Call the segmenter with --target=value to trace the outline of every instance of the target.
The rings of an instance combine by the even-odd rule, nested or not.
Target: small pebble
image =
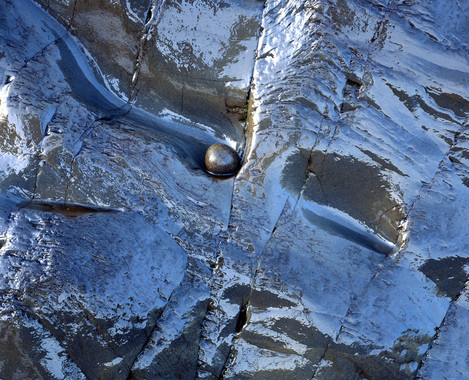
[[[239,170],[240,166],[240,159],[236,151],[232,148],[227,145],[221,143],[217,143],[210,146],[207,151],[205,157],[205,162],[206,170],[211,174],[217,176],[227,176],[235,174]]]

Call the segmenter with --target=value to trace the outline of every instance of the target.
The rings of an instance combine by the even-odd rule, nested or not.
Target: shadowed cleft
[[[386,255],[388,255],[392,253],[395,247],[390,243],[371,233],[366,233],[366,231],[357,231],[333,220],[316,214],[307,209],[303,209],[303,214],[308,221],[332,235],[338,236],[373,251]]]
[[[469,101],[465,99],[459,95],[451,93],[441,93],[434,89],[425,86],[425,90],[427,93],[435,102],[439,107],[453,111],[456,116],[465,118],[469,113]]]
[[[346,84],[344,88],[344,95],[350,93],[357,95],[362,86],[361,81],[355,76],[351,77],[346,80]]]
[[[149,8],[147,12],[144,24],[146,24],[152,19],[153,15],[153,4],[150,4]]]
[[[7,75],[5,80],[4,85],[6,85],[12,83],[14,79],[12,76]]]
[[[469,178],[467,177],[463,177],[462,182],[465,186],[469,188]]]
[[[346,83],[343,90],[343,101],[340,108],[340,112],[352,111],[358,107],[357,99],[360,93],[360,90],[362,86],[361,80],[356,76],[352,74],[349,74],[349,78],[347,78]]]
[[[249,302],[248,300],[244,301],[243,299],[243,301],[240,308],[240,312],[239,312],[237,321],[236,326],[236,333],[240,333],[247,324],[249,319]]]
[[[408,175],[399,170],[396,166],[392,164],[392,162],[377,155],[370,151],[365,149],[359,148],[360,150],[374,161],[379,164],[382,168],[387,170],[392,171],[402,176],[404,176],[408,177]]]
[[[297,193],[303,188],[303,199],[319,205],[331,207],[344,213],[363,224],[377,235],[382,236],[369,241],[361,236],[355,236],[358,241],[383,253],[389,251],[389,244],[380,244],[381,240],[390,242],[394,244],[399,243],[402,238],[401,224],[405,217],[404,212],[399,201],[392,192],[390,184],[385,180],[382,170],[385,169],[399,172],[399,169],[383,159],[376,162],[377,157],[373,155],[376,163],[372,165],[355,159],[350,156],[340,156],[336,154],[313,151],[309,158],[304,152],[298,152],[289,158],[282,174],[282,185],[286,190]],[[339,234],[348,233],[350,228],[340,226],[342,222],[334,219],[315,217],[314,222],[329,230],[337,230]]]
[[[56,213],[63,214],[68,217],[76,217],[85,215],[93,213],[113,213],[122,212],[123,209],[104,207],[95,206],[76,203],[66,202],[60,202],[45,200],[32,200],[23,207],[30,209],[39,210],[45,212],[51,212]]]
[[[419,107],[425,112],[433,117],[443,119],[443,120],[454,121],[452,117],[446,113],[440,112],[429,106],[420,95],[413,95],[411,96],[404,91],[388,83],[385,84],[391,89],[393,93],[404,105],[410,112],[414,113],[417,109]]]
[[[469,277],[468,274],[464,268],[469,262],[469,258],[465,258],[457,256],[437,260],[431,259],[426,261],[419,269],[422,273],[434,282],[437,286],[441,294],[453,299],[459,294],[464,287]]]

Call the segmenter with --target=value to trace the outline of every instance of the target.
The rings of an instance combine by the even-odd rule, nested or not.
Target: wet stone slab
[[[467,372],[466,338],[465,311],[468,256],[466,215],[469,205],[468,114],[467,9],[460,1],[438,3],[376,0],[163,1],[42,1],[19,0],[0,3],[0,84],[0,342],[0,371],[13,378],[102,378],[117,379],[184,378],[335,379],[441,377],[449,368],[454,378]],[[243,160],[239,173],[229,178],[214,178],[205,171],[204,155],[213,143],[229,144]]]

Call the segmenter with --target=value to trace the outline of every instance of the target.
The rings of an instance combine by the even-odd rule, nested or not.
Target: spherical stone
[[[239,170],[240,164],[240,159],[236,151],[232,148],[227,145],[221,143],[217,143],[210,146],[207,151],[205,157],[205,165],[208,172],[213,175],[218,176],[227,176],[235,174]]]

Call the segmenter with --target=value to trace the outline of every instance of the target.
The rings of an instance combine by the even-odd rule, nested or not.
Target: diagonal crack
[[[434,342],[439,338],[442,327],[444,326],[452,308],[453,308],[455,304],[462,296],[464,291],[467,287],[469,285],[469,281],[468,281],[458,295],[453,298],[450,303],[444,317],[441,322],[439,326],[436,328],[436,332],[432,338],[431,342],[428,344],[428,348],[422,356],[422,357],[415,372],[414,380],[423,379],[423,378],[419,376],[419,372],[422,367],[426,358],[433,347]]]
[[[78,0],[75,0],[74,3],[71,17],[67,26],[67,31],[70,31],[73,22],[76,14],[76,11]]]
[[[54,330],[44,319],[40,318],[40,316],[26,308],[22,308],[22,312],[26,314],[29,317],[35,320],[47,331],[51,334],[63,350],[67,353],[67,357],[72,361],[85,377],[85,372],[75,360],[67,346],[65,347],[61,344],[62,340],[56,334]]]
[[[224,379],[227,371],[233,364],[236,357],[235,352],[235,347],[238,340],[238,334],[246,327],[249,322],[249,308],[254,288],[260,273],[261,263],[264,256],[265,248],[271,240],[273,235],[277,229],[280,221],[283,217],[286,211],[290,197],[285,200],[282,210],[279,215],[275,225],[272,229],[269,237],[266,241],[258,257],[256,269],[249,288],[249,293],[245,300],[244,298],[241,303],[236,326],[235,334],[233,337],[228,356],[226,359],[222,369],[220,378]]]
[[[132,369],[137,361],[140,355],[148,345],[150,342],[153,334],[158,328],[158,322],[164,313],[164,312],[171,301],[174,293],[178,287],[176,287],[171,293],[168,298],[166,303],[156,314],[154,323],[149,333],[148,333],[146,341],[142,344],[138,352],[137,352],[128,368],[128,374],[126,378],[128,380],[132,380]]]
[[[387,14],[391,11],[387,7],[382,18],[378,23],[374,34],[370,42],[372,46],[379,43],[378,39],[379,35],[382,30],[384,21]],[[346,115],[342,113],[339,113],[339,119],[331,138],[326,147],[326,152],[328,151],[339,132],[339,125],[341,121]],[[377,271],[370,279],[363,289],[360,295],[364,295],[369,286],[382,270],[378,267]],[[320,359],[319,358],[318,364],[324,359],[329,349],[330,345],[333,340],[330,338]],[[346,321],[348,316],[351,314],[354,304],[356,298],[353,298],[344,317],[344,321]],[[338,339],[344,328],[344,324],[343,322],[339,329],[335,340]],[[368,64],[372,53],[373,46],[366,58],[365,69]],[[303,185],[302,191],[300,193],[297,202],[298,202],[304,189],[306,182],[309,177],[309,173],[307,173],[307,177]],[[310,163],[317,141],[314,147],[313,145],[308,163],[308,168]],[[320,180],[317,174],[312,171],[318,179],[321,190],[325,197],[325,195]],[[313,374],[312,379],[314,379],[320,368],[319,364]],[[325,156],[324,154],[322,164],[324,164]],[[348,63],[350,67],[352,62]],[[384,261],[385,257],[381,260]]]
[[[36,197],[39,176],[41,169],[41,164],[45,161],[43,153],[41,146],[47,133],[49,126],[49,125],[52,121],[57,113],[58,108],[56,108],[50,120],[44,128],[44,133],[41,140],[38,145],[38,150],[36,154],[37,167],[36,169],[34,182],[32,195],[31,200],[35,199]]]
[[[322,354],[317,363],[317,365],[315,369],[311,378],[311,380],[314,380],[317,374],[321,368],[319,364],[320,364],[323,359],[324,359],[331,344],[332,340],[332,338],[329,338],[328,342]]]
[[[457,143],[459,135],[465,127],[463,125],[460,131],[456,133],[453,142],[446,153],[445,153],[444,157],[440,162],[437,170],[430,183],[422,186],[418,196],[414,201],[409,209],[409,210],[405,219],[408,220],[413,212],[416,204],[422,197],[425,189],[429,190],[433,187],[436,182],[437,178],[444,169],[443,163],[444,163],[453,148]],[[361,299],[364,295],[375,278],[382,272],[390,265],[394,263],[404,251],[404,244],[393,256],[390,261],[385,262],[386,258],[383,259],[384,264],[380,265],[377,270],[374,276],[373,275],[367,284],[363,289],[360,295],[354,299]],[[353,299],[344,318],[345,322],[352,313],[354,305],[354,301]],[[340,334],[343,332],[345,325],[343,322],[335,339],[335,340],[339,339]],[[448,312],[454,302],[452,299]],[[442,323],[444,322],[448,313],[447,311],[444,319]],[[432,342],[436,339],[436,333]],[[422,360],[419,365],[419,367],[421,366]],[[460,297],[461,293],[456,298]]]
[[[99,326],[95,321],[92,315],[78,298],[78,297],[74,296],[76,302],[78,306],[82,311],[84,314],[87,321],[93,326],[96,331],[98,336],[105,342],[106,342],[108,347],[116,357],[118,355],[114,350],[112,346],[108,344],[108,339],[106,335],[102,332],[100,327]]]
[[[160,21],[166,2],[166,0],[151,0],[147,13],[147,15],[138,48],[135,60],[134,72],[131,79],[131,93],[128,101],[129,105],[134,103],[138,94],[137,85],[139,80],[142,63],[145,57],[148,42],[152,39],[156,28]]]
[[[19,74],[28,66],[29,62],[33,61],[34,60],[38,57],[42,55],[49,47],[57,43],[65,38],[68,32],[68,31],[62,35],[57,37],[52,41],[48,43],[43,47],[31,56],[25,60],[22,66],[16,71],[14,72],[18,75]]]

